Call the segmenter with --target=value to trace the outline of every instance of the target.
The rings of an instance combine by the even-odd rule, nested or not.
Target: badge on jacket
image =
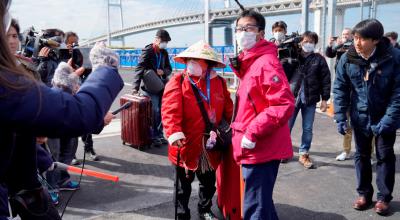
[[[278,76],[276,75],[275,74],[272,78],[272,81],[275,83],[280,83],[281,82]]]

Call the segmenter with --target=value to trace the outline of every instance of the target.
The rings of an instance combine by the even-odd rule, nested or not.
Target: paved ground
[[[119,120],[116,120],[99,135],[95,139],[95,148],[102,160],[98,162],[87,161],[87,168],[98,170],[114,174],[120,176],[120,182],[113,183],[88,177],[82,179],[81,190],[77,191],[68,206],[63,219],[67,220],[90,219],[94,220],[113,219],[144,219],[148,220],[159,219],[173,219],[173,205],[172,201],[173,183],[173,170],[166,156],[168,147],[152,148],[141,151],[122,145],[119,133]],[[317,114],[314,127],[314,139],[312,144],[311,155],[316,164],[316,169],[306,170],[298,164],[297,156],[287,164],[281,165],[274,195],[274,199],[280,219],[287,220],[324,219],[338,220],[351,219],[383,219],[375,214],[372,209],[361,212],[352,209],[351,204],[357,195],[355,189],[355,175],[353,160],[338,162],[333,159],[340,152],[342,139],[336,132],[335,125],[329,117],[321,114]],[[400,219],[400,180],[397,174],[391,215],[384,219]],[[295,152],[299,144],[301,119],[299,118],[292,134]],[[192,216],[195,216],[196,197],[198,188],[194,182],[191,203]],[[59,208],[62,209],[70,193],[64,193]],[[396,141],[395,150],[399,161],[400,147],[400,141]],[[126,71],[123,75],[128,84],[131,77]],[[79,147],[78,158],[82,158],[82,146]],[[123,93],[127,92],[130,87],[127,83]],[[400,170],[400,166],[398,162],[396,175]],[[112,108],[117,108],[117,101]]]

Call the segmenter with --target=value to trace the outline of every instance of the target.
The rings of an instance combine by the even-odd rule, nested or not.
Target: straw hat
[[[181,63],[186,64],[186,60],[189,58],[202,59],[210,61],[212,61],[215,63],[215,67],[219,68],[223,68],[226,66],[221,60],[216,52],[209,44],[202,40],[192,45],[188,48],[179,54],[175,57],[174,58],[175,61]]]

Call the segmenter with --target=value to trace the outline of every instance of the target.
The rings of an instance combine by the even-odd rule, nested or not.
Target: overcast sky
[[[11,10],[12,16],[18,19],[23,30],[30,26],[34,26],[37,30],[49,28],[59,28],[65,31],[73,31],[77,32],[81,39],[93,37],[106,33],[107,29],[107,0],[12,0]],[[124,21],[124,26],[127,27],[164,18],[171,17],[201,10],[204,0],[122,0]],[[171,28],[167,29],[170,33],[173,40],[169,46],[187,46],[203,38],[203,25],[194,25]],[[381,20],[385,27],[385,31],[400,31],[400,26],[398,20],[398,14],[400,10],[400,0],[398,3],[387,5],[378,6],[377,18]],[[298,30],[300,26],[300,14],[291,15],[267,17],[267,38],[271,37],[270,27],[274,21],[283,20],[288,23],[289,32],[293,32]],[[154,36],[155,31],[154,31],[131,36],[126,38],[127,46],[143,47],[146,44],[151,42]],[[345,17],[345,27],[353,27],[360,19],[360,10],[356,8],[346,10]],[[111,22],[112,30],[116,30],[120,28],[120,23],[118,10],[114,9],[111,12]],[[223,29],[217,29],[214,33],[214,45],[223,45]],[[211,9],[224,8],[224,0],[211,0]],[[252,5],[265,2],[260,0],[240,0],[244,5]],[[313,30],[313,15],[310,15],[310,29]],[[364,17],[368,15],[367,9],[365,10]],[[232,4],[233,6],[235,1],[231,0]]]

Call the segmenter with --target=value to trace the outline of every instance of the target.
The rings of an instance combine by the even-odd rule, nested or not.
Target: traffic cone
[[[329,117],[334,117],[334,106],[333,102],[331,102],[328,107],[326,113]]]

